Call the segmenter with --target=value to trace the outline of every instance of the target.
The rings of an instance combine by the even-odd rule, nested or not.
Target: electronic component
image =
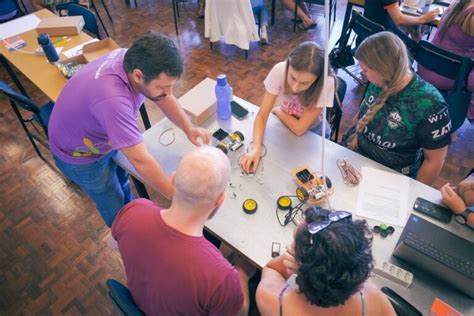
[[[258,206],[257,202],[253,199],[246,199],[243,203],[242,207],[244,212],[248,214],[254,214],[257,210]]]
[[[409,287],[413,280],[413,275],[412,273],[397,266],[389,262],[385,262],[377,263],[376,264],[373,270],[375,273],[402,286]]]
[[[241,120],[245,118],[248,115],[249,111],[245,108],[236,102],[235,101],[231,101],[231,107],[232,113],[237,119]]]
[[[244,145],[243,144],[244,138],[243,134],[239,131],[235,131],[232,133],[228,133],[220,128],[212,134],[213,138],[217,140],[216,148],[221,149],[226,155],[230,149],[230,151],[235,151]]]
[[[297,182],[298,186],[296,190],[296,195],[300,202],[319,203],[325,197],[329,194],[332,194],[334,190],[332,187],[332,183],[328,177],[323,178],[322,176],[314,172],[307,166],[300,166],[292,169],[292,174],[295,178]]]
[[[272,242],[271,256],[274,258],[279,256],[280,254],[280,252],[281,244],[277,242]]]
[[[437,204],[431,202],[420,197],[418,197],[414,204],[413,209],[426,215],[445,223],[449,223],[451,221],[452,213],[450,210]]]

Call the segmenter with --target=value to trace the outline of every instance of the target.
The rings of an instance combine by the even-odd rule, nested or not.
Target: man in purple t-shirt
[[[145,199],[138,199],[126,205],[120,212],[112,227],[112,235],[117,241],[125,267],[128,286],[137,305],[148,315],[246,315],[248,311],[248,280],[253,269],[241,259],[234,268],[222,255],[217,248],[204,238],[203,233],[204,223],[214,215],[224,200],[226,187],[230,178],[231,168],[228,158],[219,150],[213,147],[205,146],[186,155],[180,163],[175,174],[171,177],[174,188],[172,204],[169,209],[160,210],[153,202]]]
[[[171,198],[173,191],[170,181],[160,166],[147,150],[137,123],[139,109],[145,97],[155,102],[167,117],[185,132],[188,138],[193,144],[198,145],[198,137],[206,144],[210,141],[209,133],[203,129],[194,127],[173,95],[173,86],[184,70],[182,59],[173,41],[159,34],[149,33],[136,41],[130,49],[117,49],[85,66],[66,84],[55,105],[49,123],[49,135],[50,147],[57,166],[68,178],[82,187],[95,202],[100,213],[107,225],[111,226],[119,210],[133,198],[127,173],[115,164],[112,158],[117,150],[121,151],[145,180],[165,196]]]

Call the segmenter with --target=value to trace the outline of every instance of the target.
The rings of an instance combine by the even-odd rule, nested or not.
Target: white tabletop
[[[285,246],[291,243],[293,230],[295,225],[291,223],[285,227],[280,226],[275,215],[277,198],[282,195],[294,195],[297,185],[290,172],[293,168],[302,164],[308,165],[315,171],[321,170],[321,137],[311,132],[299,137],[292,134],[274,115],[270,115],[265,134],[264,143],[268,151],[263,160],[263,174],[260,166],[253,178],[243,174],[238,164],[238,157],[244,153],[252,137],[253,121],[258,111],[257,107],[235,96],[234,99],[250,111],[249,116],[241,122],[233,117],[227,121],[220,121],[212,116],[204,125],[211,133],[219,128],[232,132],[236,130],[241,131],[245,137],[245,145],[236,152],[229,152],[228,156],[232,165],[231,185],[227,189],[227,198],[214,218],[206,224],[207,228],[258,266],[263,267],[271,258],[271,242],[281,242],[283,252]],[[331,208],[355,212],[359,187],[350,187],[345,184],[336,163],[336,159],[347,158],[358,169],[365,166],[396,172],[330,141],[325,141],[325,173],[332,181],[335,191],[330,200]],[[415,274],[414,282],[409,289],[374,275],[373,280],[380,285],[388,285],[425,314],[436,296],[468,315],[474,313],[474,303],[468,297],[455,291],[426,276],[420,281]],[[167,119],[163,119],[144,133],[144,141],[149,151],[161,165],[167,174],[171,174],[177,167],[184,154],[192,150],[193,146],[187,139],[183,132]],[[402,231],[403,227],[396,227],[396,232],[383,240],[379,235],[374,235],[373,250],[374,258],[378,261],[391,261],[410,271],[403,263],[393,258],[391,254]],[[441,195],[439,191],[411,179],[407,206],[411,211],[415,198],[419,196],[440,204]],[[470,230],[452,221],[449,225],[435,221],[418,213],[416,214],[439,226],[443,227],[474,243],[474,236]],[[254,198],[258,204],[258,211],[250,216],[242,211],[242,202],[248,198]],[[116,159],[118,163],[140,180],[141,178],[122,154],[118,153]],[[162,142],[167,143],[175,133],[175,140],[170,146],[163,146],[158,141],[161,133],[168,128],[174,128],[162,136]],[[380,223],[367,219],[370,226]]]

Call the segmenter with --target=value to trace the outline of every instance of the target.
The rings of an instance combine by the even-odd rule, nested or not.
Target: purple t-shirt
[[[117,241],[126,271],[127,283],[136,304],[148,315],[236,315],[243,303],[243,295],[240,284],[238,271],[224,258],[217,248],[203,237],[188,236],[169,226],[162,220],[160,208],[150,201],[145,199],[136,199],[125,206],[118,215],[112,227],[112,235]]]
[[[124,68],[123,62],[126,49],[117,49],[86,65],[66,84],[53,109],[48,128],[50,149],[54,155],[63,161],[72,164],[88,164],[96,161],[111,151],[139,144],[143,139],[137,123],[139,109],[144,100],[144,96],[133,91]]]

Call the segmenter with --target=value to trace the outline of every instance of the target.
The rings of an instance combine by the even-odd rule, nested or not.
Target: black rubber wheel
[[[223,151],[225,155],[226,154],[228,153],[228,152],[227,148],[224,146],[220,144],[216,145],[216,147],[217,148]]]
[[[235,131],[234,134],[241,139],[240,140],[240,141],[244,141],[245,139],[243,134],[239,131]]]
[[[297,198],[302,202],[306,202],[308,200],[309,196],[308,192],[305,188],[300,186],[300,187],[297,188],[296,191]]]
[[[329,189],[332,188],[332,182],[328,176],[325,176],[327,188]]]

